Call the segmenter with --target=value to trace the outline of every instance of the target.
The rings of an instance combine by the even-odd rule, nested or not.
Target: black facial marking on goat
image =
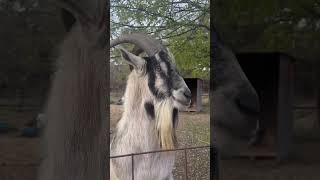
[[[171,96],[171,93],[173,86],[172,80],[170,76],[169,71],[171,74],[171,67],[169,62],[167,61],[169,60],[165,60],[159,59],[158,61],[154,55],[153,57],[149,57],[145,58],[147,63],[147,67],[148,81],[148,85],[151,92],[159,99],[163,99],[163,98]],[[163,92],[158,89],[157,90],[156,84],[157,78],[159,78],[159,77],[162,79],[165,84],[166,88],[166,92]],[[164,62],[167,69],[167,73],[163,72],[160,65],[161,62]]]
[[[153,69],[155,65],[156,61],[154,57],[150,58],[145,58],[147,63],[146,69],[147,67],[148,80],[148,84],[149,88],[153,95],[154,95],[159,99],[163,99],[164,97],[164,95],[160,94],[156,88],[155,85],[156,75],[154,69]]]
[[[154,107],[153,103],[149,102],[146,102],[144,105],[146,111],[148,115],[151,119],[152,120],[156,119],[155,118],[155,114]]]
[[[173,125],[176,126],[177,121],[178,117],[178,109],[176,108],[174,108],[172,114]]]
[[[169,58],[168,54],[162,51],[160,51],[159,54],[159,56],[161,60],[169,62],[170,58]]]
[[[168,55],[162,51],[160,53],[159,51],[159,56],[161,60],[161,62],[165,64],[167,70],[166,75],[169,76],[171,75],[172,71],[171,65],[170,63],[170,59]]]

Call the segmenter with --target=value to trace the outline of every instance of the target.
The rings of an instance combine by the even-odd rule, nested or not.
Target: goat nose
[[[192,95],[189,89],[187,89],[184,91],[184,95],[188,98],[191,99]]]

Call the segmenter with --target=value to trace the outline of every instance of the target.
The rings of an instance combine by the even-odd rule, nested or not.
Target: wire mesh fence
[[[157,150],[144,152],[127,154],[122,155],[110,156],[110,159],[125,157],[131,157],[131,166],[132,180],[134,180],[134,165],[135,167],[134,161],[134,157],[137,156],[146,154],[159,153],[174,151],[176,152],[178,151],[182,151],[184,154],[184,166],[185,180],[191,180],[189,179],[188,160],[188,152],[189,150],[204,149],[210,149],[210,145],[206,145],[208,146],[204,146],[188,147],[180,148],[165,150]]]

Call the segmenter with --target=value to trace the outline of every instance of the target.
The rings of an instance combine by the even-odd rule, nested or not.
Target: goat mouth
[[[188,99],[187,101],[178,99],[179,98],[174,98],[176,97],[172,96],[174,100],[175,101],[182,105],[186,107],[190,107],[191,103],[191,100]]]

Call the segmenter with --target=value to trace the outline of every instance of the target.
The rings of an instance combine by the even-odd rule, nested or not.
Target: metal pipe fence
[[[200,149],[210,149],[211,146],[209,145],[204,146],[188,147],[172,149],[164,150],[157,150],[144,152],[136,153],[126,154],[122,155],[110,156],[110,159],[125,157],[130,157],[131,155],[131,161],[132,167],[131,171],[132,175],[132,180],[134,180],[134,156],[147,154],[158,153],[166,152],[177,151],[184,151],[184,158],[185,164],[184,168],[185,170],[185,174],[186,180],[188,180],[188,169],[187,150]]]

